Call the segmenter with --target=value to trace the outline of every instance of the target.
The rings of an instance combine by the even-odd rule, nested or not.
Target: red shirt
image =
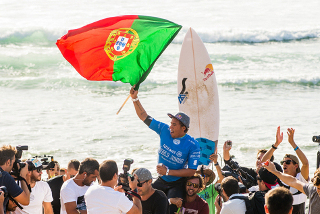
[[[183,207],[182,210],[183,210],[182,213],[187,214],[209,214],[209,207],[206,201],[201,198],[197,195],[195,200],[192,202],[184,202],[182,206]]]

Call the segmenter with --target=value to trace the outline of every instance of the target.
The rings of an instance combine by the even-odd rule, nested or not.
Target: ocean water
[[[140,87],[139,99],[150,116],[169,124],[170,118],[165,114],[178,112],[177,77],[178,60],[183,39],[189,27],[193,27],[205,43],[213,64],[218,84],[220,104],[220,130],[218,151],[222,156],[222,146],[224,141],[233,140],[232,153],[241,166],[254,167],[257,149],[268,148],[275,142],[276,129],[279,125],[284,133],[284,140],[275,154],[276,161],[280,161],[285,153],[295,153],[287,141],[286,128],[296,128],[295,141],[309,159],[311,176],[316,168],[316,154],[319,145],[311,141],[313,135],[320,135],[320,2],[316,0],[304,1],[249,0],[245,1],[228,0],[220,1],[193,1],[187,0],[165,1],[109,1],[96,0],[88,2],[83,0],[58,2],[51,0],[44,1],[34,0],[23,2],[16,0],[2,0],[0,4],[0,144],[29,145],[29,150],[23,154],[23,158],[46,154],[51,155],[65,167],[68,161],[75,158],[81,161],[87,157],[93,157],[100,161],[111,159],[115,160],[121,169],[124,158],[134,158],[133,168],[146,166],[156,177],[157,151],[160,138],[136,117],[131,100],[127,103],[118,116],[117,111],[129,94],[130,85],[117,82],[91,82],[83,79],[63,57],[54,43],[70,29],[74,29],[107,17],[131,14],[147,15],[164,18],[182,25],[184,27],[158,60],[148,78]]]

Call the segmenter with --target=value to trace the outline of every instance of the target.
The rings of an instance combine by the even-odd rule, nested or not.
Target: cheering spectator
[[[195,213],[202,214],[209,214],[209,208],[208,203],[197,195],[202,189],[203,191],[204,185],[203,180],[201,176],[196,174],[196,175],[187,178],[185,186],[186,192],[185,199],[179,198],[170,198],[170,202],[178,207],[181,207],[179,212],[177,213],[191,214]]]
[[[292,176],[304,183],[307,184],[309,180],[309,166],[308,159],[302,151],[296,144],[294,140],[294,136],[295,130],[289,127],[287,130],[288,137],[288,141],[296,153],[299,158],[299,159],[296,156],[291,154],[286,154],[281,162],[283,169],[284,173]],[[286,182],[283,183],[289,188],[294,198],[293,203],[293,209],[292,214],[305,214],[305,203],[307,199],[306,195],[294,188],[290,188]],[[261,160],[264,162],[271,157],[282,141],[283,139],[283,133],[280,133],[280,125],[277,129],[276,137],[276,141],[264,156]],[[300,159],[302,165],[300,169],[299,160]]]
[[[292,176],[281,172],[276,169],[274,164],[271,161],[267,167],[267,165],[263,165],[266,169],[275,175],[280,179],[291,187],[295,188],[296,189],[302,193],[307,195],[309,198],[309,214],[316,214],[320,213],[320,168],[317,169],[314,174],[314,178],[312,180],[313,184],[304,183]]]

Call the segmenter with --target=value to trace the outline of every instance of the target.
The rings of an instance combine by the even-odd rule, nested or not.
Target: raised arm
[[[230,155],[229,151],[230,151],[232,147],[231,146],[227,146],[227,142],[230,142],[230,140],[228,140],[224,143],[223,148],[223,157],[225,161],[231,160],[230,159]]]
[[[305,194],[304,190],[303,189],[304,183],[303,183],[295,178],[296,177],[290,176],[292,175],[285,174],[281,172],[276,169],[274,163],[270,161],[269,160],[269,164],[267,167],[264,163],[263,165],[266,169],[275,175],[282,181],[286,184],[298,190],[304,194]]]
[[[136,112],[138,117],[144,122],[148,115],[147,113],[144,109],[139,100],[138,95],[138,91],[133,89],[135,88],[134,87],[136,86],[133,86],[130,91],[131,96]]]
[[[288,128],[287,131],[288,137],[288,141],[291,145],[295,151],[302,164],[301,169],[301,173],[304,178],[308,181],[309,177],[309,163],[307,158],[300,148],[297,146],[294,140],[294,137],[295,129],[291,128]]]
[[[30,192],[28,188],[27,183],[25,181],[21,181],[21,189],[24,191],[21,194],[14,198],[14,199],[22,205],[29,205],[30,199]],[[28,171],[28,167],[23,167],[20,172],[20,176],[24,178],[27,182],[30,182],[30,176],[29,178],[27,177]]]
[[[264,155],[261,160],[262,163],[270,159],[271,159],[272,156],[277,147],[279,146],[283,139],[283,132],[280,133],[280,126],[277,127],[276,137],[276,141],[272,146]]]
[[[219,178],[216,183],[221,183],[221,181],[222,181],[224,177],[222,173],[222,171],[220,165],[219,165],[217,160],[218,156],[217,154],[212,154],[211,156],[210,154],[210,159],[214,164],[216,168],[218,175]]]

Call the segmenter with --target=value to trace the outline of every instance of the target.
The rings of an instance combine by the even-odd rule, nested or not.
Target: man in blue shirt
[[[149,116],[144,109],[141,104],[138,97],[138,91],[132,87],[130,91],[131,96],[137,114],[140,119],[147,124],[149,128],[156,132],[160,137],[160,147],[158,151],[158,159],[157,172],[160,176],[153,184],[154,189],[159,189],[165,192],[168,198],[183,198],[184,194],[183,193],[184,187],[183,183],[186,177],[190,177],[195,174],[200,156],[200,147],[198,142],[194,138],[187,134],[188,128],[189,130],[190,119],[184,112],[180,112],[175,115],[169,114],[167,115],[172,119],[170,126],[164,123],[158,121]],[[170,213],[173,213],[177,211],[177,207],[174,205],[170,205]]]
[[[13,165],[15,161],[15,155],[17,152],[16,148],[10,145],[3,145],[0,149],[0,186],[4,186],[8,189],[8,193],[12,198],[18,202],[23,205],[28,205],[30,201],[30,192],[28,188],[28,185],[26,180],[28,171],[28,167],[26,167],[22,168],[20,172],[20,177],[24,179],[20,181],[21,187],[18,186],[13,177],[9,174],[11,171],[13,167]],[[7,203],[8,203],[9,198],[8,197],[4,199],[3,205],[5,209]]]

